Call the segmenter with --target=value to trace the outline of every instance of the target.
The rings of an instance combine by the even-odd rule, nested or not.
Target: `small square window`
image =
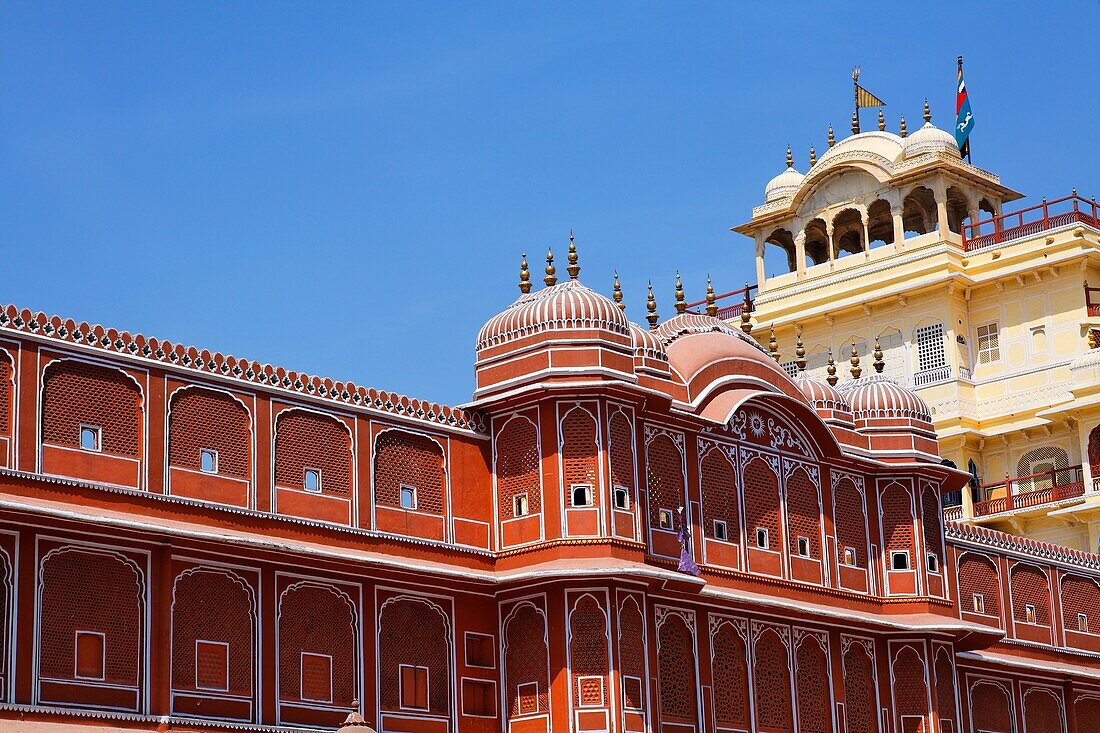
[[[572,484],[570,488],[571,490],[571,503],[573,507],[589,507],[594,505],[594,494],[593,487],[588,484]]]
[[[928,572],[933,573],[939,573],[939,564],[937,554],[929,553],[926,558],[926,563]]]
[[[300,699],[319,702],[332,702],[332,657],[327,654],[314,653],[302,651],[300,659]]]
[[[846,547],[843,553],[843,564],[849,566],[856,566],[857,562],[857,555],[854,548]]]
[[[101,680],[105,679],[105,634],[97,632],[77,630],[75,634],[75,676],[79,679]]]
[[[218,471],[218,455],[217,451],[209,449],[200,449],[200,467],[202,472],[216,474]]]
[[[81,450],[97,452],[101,451],[101,428],[97,426],[87,425],[81,425],[79,430],[80,446]]]
[[[494,637],[473,632],[466,632],[464,637],[465,645],[465,660],[467,666],[485,668],[495,668],[494,656],[495,642]]]
[[[972,596],[972,606],[974,613],[985,614],[984,597],[981,593],[974,593]]]
[[[978,363],[982,364],[991,363],[1000,359],[999,345],[999,331],[997,322],[977,326]]]
[[[1077,613],[1077,625],[1078,631],[1087,633],[1089,631],[1088,616],[1084,613]]]
[[[616,509],[626,511],[630,510],[630,492],[626,487],[618,486],[614,488],[614,505]]]
[[[722,540],[728,540],[728,531],[727,522],[720,520],[714,520],[713,527],[713,532],[715,539]]]
[[[513,500],[514,517],[522,517],[528,515],[529,509],[528,495],[525,493],[514,496]]]
[[[908,570],[910,567],[910,559],[908,551],[891,551],[891,570]]]
[[[804,557],[810,557],[810,543],[808,538],[804,537],[798,537],[797,542],[797,555]]]
[[[624,675],[622,685],[624,701],[624,708],[630,710],[641,710],[644,708],[642,679],[636,676],[630,676]]]
[[[304,472],[304,489],[309,492],[318,493],[321,491],[321,473],[320,469],[316,469],[306,468]]]
[[[671,530],[674,525],[673,514],[671,510],[667,509],[659,509],[659,525],[661,529]]]
[[[1033,624],[1035,623],[1036,615],[1036,609],[1035,605],[1031,604],[1025,604],[1025,619],[1026,623]]]
[[[400,708],[423,710],[428,709],[428,669],[424,667],[400,665]]]
[[[402,484],[400,487],[400,506],[405,509],[413,510],[417,508],[417,498],[416,487],[409,485]]]
[[[759,549],[769,549],[769,534],[768,529],[760,527],[756,528],[756,544]]]
[[[199,689],[222,691],[228,691],[228,655],[229,647],[228,643],[203,640],[195,640],[195,686]]]
[[[519,714],[530,714],[539,712],[539,684],[536,682],[529,682],[517,685],[517,707]]]

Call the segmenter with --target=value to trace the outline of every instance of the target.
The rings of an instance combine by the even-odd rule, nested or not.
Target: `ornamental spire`
[[[716,299],[710,275],[708,274],[707,278],[706,303],[706,314],[711,317],[716,317],[718,312],[718,308],[716,304]]]
[[[878,127],[879,131],[885,131],[886,127],[884,112],[880,109],[878,112]]]
[[[907,127],[904,115],[902,115],[900,119],[900,128],[899,133],[901,138],[907,138]]]
[[[836,142],[833,127],[830,122],[828,129],[828,133],[827,142],[829,148],[832,148]]]
[[[647,312],[646,318],[648,322],[651,331],[656,330],[657,324],[659,317],[657,310],[657,306],[654,295],[652,281],[649,281],[648,285],[647,302],[646,306]]]
[[[796,333],[796,348],[795,352],[796,358],[795,363],[799,373],[804,372],[807,366],[806,353],[803,342],[801,329],[799,328]]]
[[[884,369],[883,351],[882,350],[879,342],[876,338],[873,355],[874,356],[873,367],[876,373],[881,374]]]
[[[685,313],[687,305],[679,271],[677,271],[676,276],[675,300],[674,305],[677,314]]]
[[[567,271],[571,280],[577,280],[580,270],[578,262],[579,259],[574,239],[574,235],[572,230],[570,230],[569,238],[568,261]]]
[[[816,165],[817,161],[816,153],[815,148],[811,145],[809,153],[809,165],[811,168]]]
[[[926,97],[923,106],[923,118],[925,123],[931,123],[931,113],[929,103]]]
[[[826,380],[830,386],[835,386],[839,380],[836,374],[837,369],[831,348],[828,353],[827,372],[828,375]]]
[[[860,362],[855,342],[853,342],[851,348],[850,356],[851,354],[850,362],[851,366],[850,371],[853,379],[859,379],[862,372],[860,366]]]
[[[521,260],[520,277],[518,285],[521,293],[525,295],[530,293],[532,285],[530,279],[530,274],[525,252],[521,256]]]
[[[544,282],[546,286],[554,286],[557,282],[556,271],[553,262],[553,257],[552,250],[548,250],[546,260],[547,264],[545,270]]]
[[[746,334],[750,334],[752,329],[751,321],[752,301],[749,295],[749,287],[747,282],[745,285],[741,312],[740,316],[741,320],[741,329]]]
[[[852,112],[851,130],[853,134],[860,134],[860,126],[858,114],[858,109]]]
[[[613,299],[621,311],[625,312],[626,305],[623,302],[623,295],[617,271],[614,271],[613,295]]]
[[[774,325],[770,325],[770,336],[768,346],[770,354],[777,363],[780,361],[780,355],[778,349],[778,344],[775,336]]]
[[[786,168],[793,168],[793,159],[792,150],[790,145],[788,145],[786,151]]]

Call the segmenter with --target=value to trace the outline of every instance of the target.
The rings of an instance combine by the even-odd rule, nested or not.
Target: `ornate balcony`
[[[1054,229],[1074,223],[1083,223],[1100,230],[1100,213],[1096,199],[1083,199],[1074,191],[1070,196],[1050,201],[1044,199],[1041,204],[1010,213],[975,222],[963,227],[963,246],[966,252],[1029,237],[1043,231]]]
[[[979,494],[987,498],[974,503],[974,518],[1033,508],[1056,503],[1082,496],[1084,492],[1083,471],[1081,465],[1018,477],[1007,477],[1002,481],[981,485]]]

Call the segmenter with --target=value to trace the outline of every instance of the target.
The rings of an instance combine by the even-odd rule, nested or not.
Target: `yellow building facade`
[[[1002,184],[997,175],[961,160],[953,135],[932,125],[926,103],[924,126],[911,134],[886,132],[880,115],[879,129],[835,142],[830,128],[829,146],[818,159],[812,148],[807,172],[798,171],[788,149],[787,168],[767,184],[763,204],[754,208],[751,219],[733,230],[751,238],[756,252],[757,288],[751,315],[752,334],[766,346],[774,335],[777,360],[793,374],[799,369],[799,333],[807,374],[844,388],[852,382],[852,346],[864,376],[870,371],[877,342],[886,374],[914,390],[931,407],[943,457],[973,476],[971,490],[948,500],[948,517],[1093,552],[1100,549],[1100,371],[1100,350],[1090,349],[1090,333],[1100,325],[1100,294],[1087,288],[1088,281],[1100,286],[1100,221],[1095,200],[1073,195],[1031,207],[1011,207],[1022,195]],[[735,306],[724,311],[739,324]]]

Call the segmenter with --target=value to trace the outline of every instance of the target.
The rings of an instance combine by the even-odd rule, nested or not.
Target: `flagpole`
[[[962,78],[963,66],[963,57],[959,54],[957,57],[957,80]],[[967,153],[967,162],[972,164],[972,144],[968,136],[966,141]]]
[[[860,73],[860,67],[858,66],[853,68],[852,73],[852,77],[854,90],[854,112],[852,124],[852,133],[857,135],[860,131],[859,116],[859,91],[858,80]]]

